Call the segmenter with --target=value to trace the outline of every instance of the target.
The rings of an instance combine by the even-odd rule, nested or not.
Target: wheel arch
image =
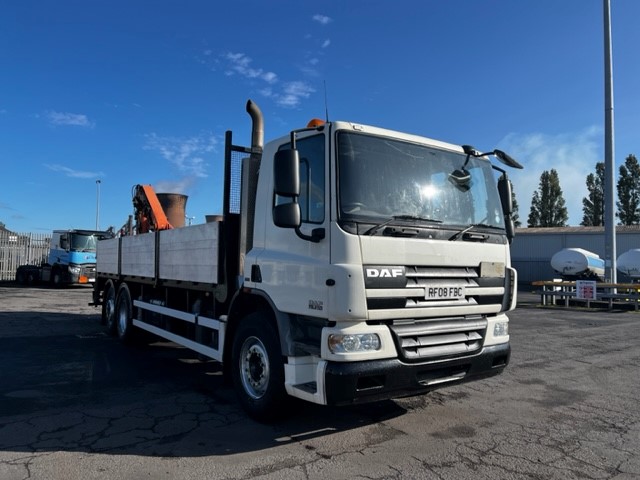
[[[289,314],[279,311],[272,300],[265,292],[258,290],[251,290],[251,292],[238,291],[231,300],[227,322],[223,359],[223,364],[226,370],[230,364],[231,356],[231,347],[233,343],[233,339],[241,320],[250,314],[257,312],[263,312],[276,330],[280,341],[281,352],[283,356],[288,356],[293,354],[293,344],[291,340],[291,319]]]

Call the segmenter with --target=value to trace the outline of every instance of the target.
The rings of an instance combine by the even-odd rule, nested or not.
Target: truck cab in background
[[[54,230],[51,237],[49,251],[46,262],[41,265],[24,265],[17,268],[16,277],[18,283],[33,283],[39,281],[58,287],[65,285],[93,283],[95,281],[96,249],[98,240],[109,238],[113,236],[110,232],[104,231],[73,229],[67,230]]]

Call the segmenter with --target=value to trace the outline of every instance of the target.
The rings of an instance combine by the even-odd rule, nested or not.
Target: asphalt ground
[[[224,383],[217,363],[199,361],[193,353],[166,342],[128,348],[106,334],[99,322],[99,310],[87,305],[91,297],[90,288],[54,289],[0,286],[0,480],[33,479],[343,479],[640,479],[640,312],[539,307],[539,296],[522,292],[518,309],[511,314],[512,361],[502,375],[471,383],[452,386],[421,396],[353,407],[332,408],[300,403],[283,423],[263,426],[250,420],[240,407],[231,388]]]

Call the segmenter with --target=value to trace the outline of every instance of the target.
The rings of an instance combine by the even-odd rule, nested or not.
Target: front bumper
[[[67,282],[71,284],[82,284],[91,283],[95,282],[95,277],[96,271],[95,265],[81,265],[76,268],[75,271],[71,271],[69,268]]]
[[[484,347],[479,354],[463,358],[425,363],[405,363],[398,359],[378,360],[350,363],[327,361],[325,372],[326,404],[331,405],[342,405],[367,402],[419,394],[444,386],[468,381],[501,373],[508,364],[510,357],[510,343]]]

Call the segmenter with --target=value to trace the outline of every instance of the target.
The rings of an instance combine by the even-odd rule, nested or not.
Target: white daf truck
[[[231,131],[226,134],[223,215],[209,223],[98,241],[94,304],[102,306],[103,322],[125,342],[144,330],[223,363],[241,403],[251,417],[266,422],[285,414],[290,397],[326,405],[342,405],[420,394],[436,388],[501,373],[510,360],[508,312],[516,306],[517,276],[510,264],[509,246],[514,233],[510,183],[504,170],[490,163],[489,155],[511,167],[522,168],[514,159],[498,149],[484,154],[469,146],[458,146],[413,135],[353,123],[315,121],[263,146],[263,118],[258,106],[249,100],[246,108],[253,122],[251,147],[234,146]]]

